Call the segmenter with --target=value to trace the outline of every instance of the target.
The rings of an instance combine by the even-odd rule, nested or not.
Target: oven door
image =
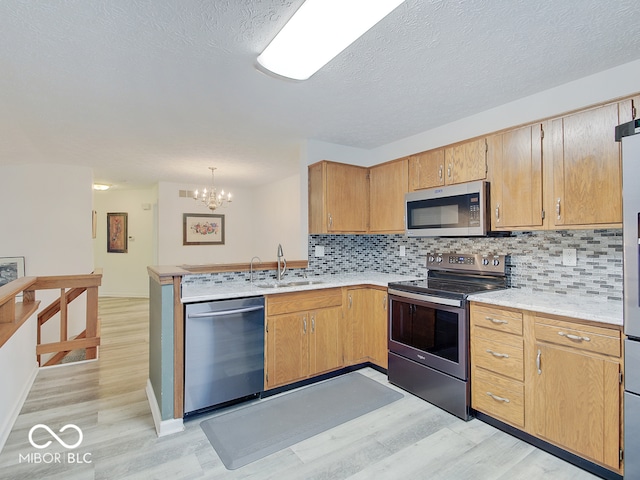
[[[419,294],[410,294],[411,298],[389,293],[389,351],[457,378],[464,381],[468,380],[468,310],[465,302],[450,302],[448,303],[460,303],[456,306],[439,304],[432,301],[418,300]]]

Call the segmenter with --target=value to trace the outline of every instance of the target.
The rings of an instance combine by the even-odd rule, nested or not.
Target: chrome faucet
[[[254,259],[257,259],[259,264],[260,262],[261,264],[261,259],[257,256],[253,256],[250,262],[250,283],[253,284],[253,263]]]
[[[277,253],[277,281],[283,280],[282,279],[287,269],[286,264],[286,259],[284,259],[282,247],[280,243],[278,246]]]

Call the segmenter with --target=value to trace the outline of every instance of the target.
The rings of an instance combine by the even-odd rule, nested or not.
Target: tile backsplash
[[[603,230],[543,231],[515,232],[510,237],[454,238],[409,238],[401,234],[393,235],[309,235],[309,271],[315,274],[331,274],[372,270],[387,273],[426,274],[426,253],[491,253],[509,255],[507,270],[509,286],[516,288],[530,288],[536,291],[566,294],[599,295],[609,299],[622,300],[622,229],[609,229]],[[563,251],[567,248],[577,249],[577,266],[563,266]],[[325,257],[314,257],[315,246],[324,246]],[[401,245],[405,247],[405,257],[399,255]]]
[[[602,230],[542,231],[516,232],[508,237],[409,238],[402,234],[388,235],[310,235],[308,246],[309,263],[307,269],[292,269],[287,274],[287,278],[328,274],[371,271],[426,276],[426,257],[428,253],[445,253],[452,252],[472,254],[480,253],[509,255],[507,266],[508,284],[514,288],[530,288],[536,291],[565,294],[595,295],[614,300],[622,300],[622,229],[608,229]],[[183,279],[183,283],[219,283],[233,281],[249,281],[249,272],[227,272],[216,274],[187,275]],[[563,249],[577,249],[577,266],[563,265]],[[274,280],[275,271],[257,271],[254,275],[254,281]],[[315,246],[324,246],[324,257],[315,257]],[[399,256],[400,247],[404,247],[405,256]]]

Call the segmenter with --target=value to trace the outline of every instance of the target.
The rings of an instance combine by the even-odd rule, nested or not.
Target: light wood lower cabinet
[[[621,376],[623,371],[621,331],[618,327],[601,326],[579,320],[493,306],[471,302],[471,333],[472,407],[477,410],[559,447],[618,473],[623,473],[621,458],[622,441]]]
[[[524,394],[524,350],[522,313],[514,310],[473,305],[471,309],[471,324],[472,408],[519,428],[525,428]]]
[[[536,348],[536,371],[534,375],[533,421],[534,433],[542,438],[598,463],[617,470],[620,466],[621,428],[621,384],[620,333],[602,328],[579,325],[540,316],[535,316]]]
[[[388,331],[387,308],[387,294],[386,289],[377,289],[369,287],[357,287],[345,289],[345,362],[348,366],[369,361],[381,367],[386,369],[388,364]]]
[[[342,293],[339,288],[267,296],[267,315],[265,325],[265,390],[288,384],[322,373],[341,368],[344,364],[343,358],[341,328],[342,312]]]

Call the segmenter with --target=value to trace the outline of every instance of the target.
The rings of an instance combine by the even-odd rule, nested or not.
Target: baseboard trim
[[[145,389],[150,407],[158,438],[161,437],[180,432],[184,430],[184,426],[183,419],[177,419],[163,420],[153,388],[149,379],[148,378],[147,384]]]
[[[0,431],[0,452],[3,450],[4,446],[17,419],[35,380],[39,370],[38,363],[35,362],[32,370],[13,408],[9,413],[7,420]]]

